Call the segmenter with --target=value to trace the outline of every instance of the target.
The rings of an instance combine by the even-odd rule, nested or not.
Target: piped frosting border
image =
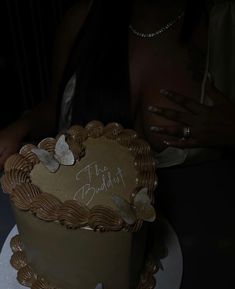
[[[142,224],[143,220],[139,219],[132,225],[128,225],[120,216],[116,210],[103,206],[95,206],[90,209],[74,200],[68,200],[63,202],[53,195],[49,193],[41,191],[37,186],[33,185],[30,177],[30,173],[33,168],[39,161],[36,155],[32,152],[32,148],[37,148],[32,144],[27,144],[21,148],[20,152],[9,157],[6,162],[4,168],[5,173],[1,179],[3,191],[10,194],[10,198],[15,207],[24,211],[29,211],[41,220],[53,222],[58,222],[70,229],[85,228],[89,227],[94,230],[105,231],[117,231],[124,230],[134,232],[138,231]],[[148,190],[148,195],[151,201],[155,201],[153,193],[157,184],[157,177],[155,171],[155,162],[149,144],[144,140],[138,137],[136,131],[129,129],[124,129],[119,123],[110,123],[105,127],[100,121],[91,121],[84,127],[77,125],[72,126],[66,133],[69,146],[78,159],[84,155],[83,143],[88,137],[97,138],[102,136],[116,141],[121,145],[127,148],[134,156],[134,163],[138,172],[136,189],[132,194],[130,205],[133,205],[133,200],[139,189],[146,187]],[[55,138],[44,138],[36,147],[52,152],[54,151],[56,140],[60,135]]]
[[[54,286],[42,277],[38,275],[32,267],[28,264],[26,254],[25,256],[23,245],[18,234],[11,239],[10,244],[11,249],[13,253],[11,257],[10,262],[13,268],[17,269],[17,279],[20,284],[24,286],[29,287],[32,289],[61,289]],[[136,289],[154,289],[156,285],[156,280],[154,274],[160,269],[152,259],[149,259],[146,263],[143,273],[141,274],[138,286]]]

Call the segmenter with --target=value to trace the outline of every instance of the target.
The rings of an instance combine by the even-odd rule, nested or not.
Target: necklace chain
[[[183,12],[178,15],[178,16],[155,32],[149,33],[145,33],[137,31],[130,23],[129,28],[130,29],[132,33],[139,37],[144,38],[154,38],[154,37],[159,35],[165,32],[166,31],[175,24],[183,17],[184,13],[185,12]]]

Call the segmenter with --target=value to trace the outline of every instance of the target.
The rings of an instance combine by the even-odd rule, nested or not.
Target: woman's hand
[[[208,82],[206,88],[207,95],[213,102],[213,106],[201,104],[193,99],[168,90],[161,90],[161,94],[166,96],[170,100],[183,108],[184,112],[163,107],[156,107],[150,106],[148,110],[152,113],[163,116],[167,119],[173,120],[178,123],[178,125],[170,126],[157,126],[153,125],[149,128],[152,132],[161,133],[165,135],[174,136],[175,140],[164,141],[165,146],[171,146],[183,148],[200,147],[224,147],[228,146],[232,147],[235,146],[235,104],[220,92],[215,86]]]
[[[22,139],[22,137],[20,137],[19,130],[13,126],[9,126],[0,131],[0,170],[4,168],[4,164],[7,158],[11,155],[15,153],[19,150]]]

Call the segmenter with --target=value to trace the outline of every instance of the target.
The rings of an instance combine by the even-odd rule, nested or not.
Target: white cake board
[[[157,281],[156,289],[180,289],[181,282],[183,270],[183,262],[182,255],[179,243],[177,236],[174,231],[170,224],[164,218],[163,221],[165,227],[166,225],[166,230],[169,234],[165,244],[168,250],[168,256],[162,259],[161,260],[164,270],[158,270],[155,276]],[[10,239],[19,233],[16,226],[11,230],[3,246],[2,251],[0,255],[0,280],[1,288],[8,289],[26,289],[26,287],[20,285],[16,279],[16,270],[12,268],[9,262],[12,254],[10,247]]]

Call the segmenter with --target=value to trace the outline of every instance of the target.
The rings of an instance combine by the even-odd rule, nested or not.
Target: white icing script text
[[[97,194],[104,192],[106,192],[111,188],[118,185],[125,187],[126,185],[124,181],[123,173],[121,168],[117,167],[116,171],[112,174],[108,168],[104,166],[100,167],[96,162],[92,162],[79,171],[76,175],[76,180],[80,182],[80,177],[88,181],[82,186],[81,186],[74,196],[74,200],[78,200],[87,205],[89,205]],[[94,185],[94,181],[96,181],[96,185]]]

